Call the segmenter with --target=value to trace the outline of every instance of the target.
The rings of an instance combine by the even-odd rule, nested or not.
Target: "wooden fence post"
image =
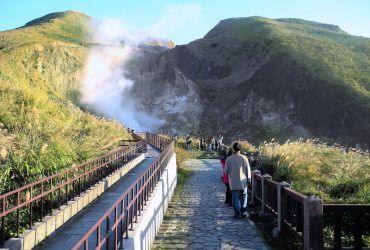
[[[252,171],[252,185],[251,200],[251,204],[255,203],[254,202],[254,198],[256,194],[257,189],[257,185],[255,179],[255,175],[261,175],[261,172],[259,170],[256,170]]]
[[[323,205],[322,200],[316,197],[312,196],[307,196],[304,200],[304,216],[303,241],[305,250],[318,250],[323,249]]]
[[[261,214],[264,215],[265,213],[265,207],[267,200],[267,189],[266,180],[270,180],[273,178],[268,174],[266,174],[262,176],[262,197]]]
[[[277,234],[280,234],[282,225],[282,215],[283,211],[282,206],[282,188],[287,187],[289,188],[290,186],[290,184],[286,182],[280,182],[277,187],[277,221],[278,219],[277,228]]]

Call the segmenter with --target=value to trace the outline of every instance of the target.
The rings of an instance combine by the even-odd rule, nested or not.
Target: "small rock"
[[[7,148],[2,148],[0,152],[0,159],[3,159],[3,161],[6,157],[8,153],[6,149]]]

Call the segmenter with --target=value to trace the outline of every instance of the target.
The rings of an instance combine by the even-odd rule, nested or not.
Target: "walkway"
[[[262,239],[258,234],[247,217],[237,221],[233,217],[233,209],[224,204],[225,187],[220,177],[222,174],[222,169],[219,160],[197,160],[193,159],[185,162],[185,167],[192,170],[192,173],[187,180],[181,193],[175,195],[171,203],[166,216],[161,226],[159,233],[153,246],[154,249],[259,249],[267,249],[264,244]]]
[[[45,240],[38,246],[34,249],[52,249],[56,250],[69,249],[80,240],[85,233],[95,224],[122,194],[148,167],[156,158],[160,154],[157,150],[150,146],[148,146],[148,158],[145,159],[108,190],[105,192],[98,198],[60,228],[53,234]],[[91,238],[94,240],[89,240],[89,246],[93,249],[95,245],[95,238]]]

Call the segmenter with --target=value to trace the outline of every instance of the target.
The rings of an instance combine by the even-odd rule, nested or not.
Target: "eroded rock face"
[[[233,36],[225,35],[227,22],[221,22],[202,39],[164,51],[155,52],[146,49],[130,62],[128,77],[135,81],[132,93],[139,101],[140,108],[166,121],[162,128],[176,132],[212,135],[222,132],[230,139],[245,138],[255,142],[275,137],[281,139],[315,137],[326,138],[352,145],[359,143],[370,145],[370,121],[369,110],[356,104],[355,98],[342,88],[336,87],[335,78],[324,78],[312,73],[311,64],[299,62],[277,36],[268,30],[258,34],[258,40],[246,32],[242,33],[250,38],[239,36],[237,31]]]
[[[343,138],[350,143],[355,142],[359,138],[351,121],[358,119],[347,112],[345,118],[339,124],[335,117],[342,117],[343,110],[349,110],[343,103],[339,102],[333,105],[333,100],[346,99],[345,95],[329,88],[324,87],[325,84],[307,74],[305,70],[290,59],[288,55],[282,54],[271,56],[268,52],[269,42],[266,42],[265,53],[250,56],[244,53],[237,53],[242,47],[234,45],[233,49],[212,51],[213,42],[207,44],[211,47],[205,52],[206,42],[201,40],[185,46],[179,46],[161,53],[155,53],[144,51],[131,62],[129,68],[129,76],[135,83],[131,93],[139,100],[139,108],[166,121],[162,129],[181,133],[210,134],[225,133],[229,139],[246,138],[253,141],[258,141],[276,137],[285,139],[292,137],[314,137]],[[321,107],[331,107],[330,113]]]

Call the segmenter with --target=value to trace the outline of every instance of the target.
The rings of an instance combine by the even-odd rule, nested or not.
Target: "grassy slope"
[[[120,124],[83,112],[78,106],[78,86],[82,76],[84,64],[88,53],[88,44],[90,40],[89,22],[90,18],[77,12],[69,12],[52,14],[33,24],[10,31],[0,32],[0,166],[2,172],[0,176],[0,193],[33,181],[42,177],[69,167],[73,163],[81,162],[89,158],[99,155],[116,146],[118,140],[128,136]]]
[[[369,102],[370,94],[370,39],[356,36],[352,36],[332,25],[328,25],[296,19],[276,19],[276,20],[259,17],[252,17],[250,18],[243,18],[229,19],[229,22],[233,22],[232,29],[227,30],[223,35],[233,36],[240,42],[260,41],[263,39],[273,38],[275,44],[271,54],[283,53],[287,53],[300,64],[306,66],[311,72],[319,78],[331,78],[329,82],[346,85],[348,91],[352,91],[360,97],[364,97],[363,101]],[[370,103],[363,103],[367,108]]]
[[[347,149],[338,145],[330,145],[314,140],[309,139],[305,140],[287,141],[284,143],[279,143],[272,139],[271,141],[262,143],[258,149],[246,141],[239,141],[242,145],[242,152],[247,152],[251,153],[260,152],[259,163],[257,167],[263,174],[270,174],[274,180],[279,182],[284,181],[291,183],[293,189],[305,194],[318,196],[326,203],[353,203],[370,204],[370,163],[369,152],[351,148]]]
[[[292,188],[300,192],[310,195],[316,195],[323,199],[325,203],[361,203],[366,204],[370,203],[370,166],[369,153],[351,149],[349,150],[336,146],[330,146],[310,140],[305,141],[294,141],[281,144],[273,142],[268,142],[261,145],[260,150],[262,157],[259,168],[261,172],[271,174],[276,181],[287,181],[292,184]]]

